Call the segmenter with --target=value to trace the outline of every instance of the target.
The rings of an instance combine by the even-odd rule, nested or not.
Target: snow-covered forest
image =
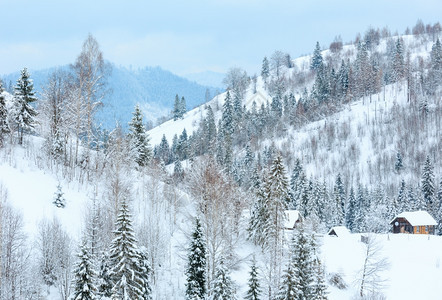
[[[39,94],[34,90],[32,76],[24,67],[10,94],[0,85],[0,232],[1,240],[0,299],[348,299],[438,299],[441,295],[442,221],[442,53],[440,24],[424,24],[420,20],[403,34],[393,34],[387,29],[370,28],[347,44],[337,37],[327,48],[319,42],[312,46],[312,54],[294,59],[288,53],[278,50],[263,59],[260,74],[249,74],[240,67],[231,68],[224,79],[226,90],[195,109],[187,111],[185,98],[177,94],[170,109],[169,120],[149,130],[143,111],[141,101],[133,109],[132,118],[110,130],[102,130],[95,119],[110,88],[107,82],[111,66],[106,62],[97,40],[90,34],[69,68],[54,70]],[[435,235],[393,234],[391,222],[399,213],[425,210],[436,220]],[[338,237],[327,234],[334,227]],[[293,215],[300,221],[292,224]],[[404,278],[405,272],[414,282]]]

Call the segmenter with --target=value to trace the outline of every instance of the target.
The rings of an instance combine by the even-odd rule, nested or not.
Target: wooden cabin
[[[302,216],[298,210],[285,210],[285,219],[284,228],[287,230],[293,230],[297,225],[298,224],[303,221],[303,217]]]
[[[327,234],[331,236],[342,237],[350,236],[351,235],[348,229],[344,226],[334,226],[336,227],[332,227]]]
[[[393,225],[393,233],[398,233],[421,234],[435,234],[435,227],[437,223],[433,217],[429,213],[425,211],[415,211],[413,212],[404,212],[396,216],[390,223],[390,225]]]

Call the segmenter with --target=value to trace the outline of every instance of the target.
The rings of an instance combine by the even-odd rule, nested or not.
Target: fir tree
[[[110,298],[112,295],[112,290],[113,284],[110,272],[111,272],[111,268],[109,260],[109,255],[107,252],[101,253],[100,266],[98,277],[98,294],[102,297],[106,297]]]
[[[399,174],[404,167],[403,164],[402,160],[402,156],[400,152],[398,151],[396,155],[395,169],[396,173],[398,173]]]
[[[189,250],[188,261],[186,272],[187,279],[186,286],[186,299],[204,299],[206,295],[206,246],[201,224],[197,217],[195,224],[195,230],[192,235],[192,239]]]
[[[233,108],[232,106],[230,93],[231,92],[227,91],[225,101],[223,105],[222,118],[221,120],[223,135],[230,135],[232,134],[234,130],[233,117]]]
[[[261,75],[265,83],[266,83],[268,78],[270,75],[270,71],[269,62],[267,58],[268,57],[264,57],[262,64]]]
[[[310,65],[310,69],[316,71],[318,71],[323,65],[323,59],[319,42],[317,42],[316,45],[313,55],[312,60]]]
[[[17,125],[17,129],[19,141],[19,145],[23,143],[23,135],[25,131],[29,131],[34,129],[35,125],[35,118],[37,114],[36,110],[30,105],[37,100],[35,93],[33,89],[33,83],[28,72],[25,67],[21,72],[21,77],[17,80],[17,84],[14,89],[15,89],[14,100],[14,118]]]
[[[339,174],[338,173],[336,180],[334,188],[334,197],[337,211],[337,215],[335,217],[335,225],[343,225],[344,223],[345,209],[345,193],[343,184],[341,179],[341,175]]]
[[[178,93],[175,98],[173,109],[172,112],[174,122],[175,121],[181,118],[181,112],[180,99],[178,95]]]
[[[74,271],[74,283],[73,300],[92,300],[97,299],[97,289],[94,283],[95,281],[96,275],[95,271],[93,267],[92,259],[86,244],[85,242],[81,247],[80,252],[78,255],[79,260],[77,265]]]
[[[63,195],[61,184],[59,183],[57,187],[57,190],[54,195],[54,199],[53,204],[57,206],[59,208],[64,208],[66,204],[66,201]]]
[[[176,160],[174,164],[174,171],[173,175],[176,180],[181,181],[184,177],[184,170],[183,168],[180,160]]]
[[[425,163],[422,174],[421,185],[421,189],[425,205],[425,209],[433,216],[435,216],[438,208],[435,204],[434,200],[435,192],[435,188],[433,168],[430,159],[428,155],[427,155]]]
[[[6,134],[10,133],[10,128],[8,118],[8,114],[6,106],[5,99],[4,95],[2,94],[4,91],[1,79],[0,81],[0,147],[4,146],[4,142]]]
[[[397,199],[397,206],[398,204],[397,210],[401,213],[405,211],[411,211],[411,208],[407,198],[406,191],[406,184],[404,180],[402,179],[399,189]]]
[[[313,266],[313,280],[311,294],[312,292],[312,300],[326,300],[328,299],[327,294],[328,294],[327,289],[327,285],[325,284],[325,280],[324,269],[320,261],[317,257],[314,261]]]
[[[352,232],[354,232],[355,226],[356,213],[357,205],[353,187],[351,187],[350,190],[349,197],[347,203],[347,207],[345,216],[346,222],[346,227]]]
[[[109,262],[112,267],[109,273],[113,283],[112,294],[112,299],[148,299],[146,296],[146,288],[149,284],[148,280],[149,272],[146,268],[145,262],[137,246],[137,241],[134,235],[134,231],[132,225],[131,215],[125,200],[123,200],[120,208],[118,217],[115,226],[116,230],[114,232],[115,237],[111,244],[109,252]]]
[[[186,101],[184,97],[185,96],[181,97],[181,100],[179,106],[180,111],[179,115],[181,119],[184,119],[184,114],[187,112]]]
[[[245,299],[250,300],[257,300],[261,299],[261,293],[262,293],[259,282],[258,277],[258,268],[257,268],[255,259],[253,259],[251,268],[250,275],[248,282],[248,288],[247,293],[245,297]]]
[[[146,131],[145,126],[143,123],[143,118],[142,113],[138,105],[136,105],[132,120],[129,124],[129,135],[131,142],[131,146],[135,156],[134,159],[137,164],[141,167],[146,166],[150,160],[152,156],[152,151],[149,144],[149,137]]]
[[[216,267],[214,280],[210,295],[210,300],[234,300],[236,299],[234,287],[227,268],[224,263],[224,259],[225,258],[221,257]]]

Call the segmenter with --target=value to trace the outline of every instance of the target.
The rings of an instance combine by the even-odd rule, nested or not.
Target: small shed
[[[390,225],[393,225],[393,233],[399,233],[422,234],[434,234],[437,223],[433,217],[426,211],[415,211],[413,212],[403,212],[395,217],[390,223]]]
[[[284,228],[288,230],[293,230],[296,226],[299,223],[303,221],[303,217],[302,216],[298,210],[285,210],[285,214],[286,218],[285,219]]]
[[[334,227],[333,227],[329,230],[328,235],[332,236],[341,237],[350,236],[350,231],[344,226],[336,226]]]

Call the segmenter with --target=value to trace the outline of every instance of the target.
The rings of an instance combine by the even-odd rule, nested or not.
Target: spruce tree
[[[221,257],[216,267],[215,274],[214,283],[213,281],[213,286],[210,293],[210,300],[234,300],[236,299],[234,287],[227,268],[225,265],[223,256]]]
[[[250,272],[250,276],[248,282],[248,288],[247,293],[245,297],[246,300],[257,300],[261,299],[261,295],[262,291],[261,290],[258,278],[258,268],[257,268],[255,259],[253,259],[251,268]]]
[[[109,252],[109,264],[112,266],[109,272],[113,284],[112,293],[112,299],[150,299],[145,296],[149,291],[146,290],[149,285],[149,270],[146,270],[146,263],[137,246],[137,241],[134,235],[132,224],[131,216],[126,200],[123,199],[115,225],[114,238],[111,244]]]
[[[224,136],[233,134],[234,129],[233,118],[233,109],[231,100],[230,91],[227,91],[226,97],[223,106],[221,122],[222,128],[222,132]]]
[[[175,98],[173,109],[172,112],[174,122],[175,121],[181,118],[181,106],[180,99],[178,95],[178,93]]]
[[[180,160],[175,160],[174,167],[174,171],[173,176],[176,180],[181,181],[184,177],[184,170],[183,168]]]
[[[337,211],[337,213],[335,217],[335,225],[344,225],[345,207],[345,193],[343,184],[341,179],[341,175],[339,174],[338,173],[336,180],[334,188],[334,198]]]
[[[405,211],[411,211],[411,208],[407,198],[406,191],[406,184],[404,180],[402,179],[399,189],[397,198],[398,212],[401,213]]]
[[[135,162],[141,167],[146,166],[149,162],[152,156],[152,151],[149,144],[149,137],[146,131],[145,126],[143,123],[143,118],[142,113],[138,105],[136,105],[132,120],[129,124],[129,135],[131,142],[131,147],[135,157],[134,158]]]
[[[426,209],[432,216],[436,215],[438,207],[435,204],[434,198],[435,194],[435,188],[433,168],[430,159],[428,155],[427,155],[425,163],[422,174],[421,183],[421,189]]]
[[[310,65],[310,69],[316,71],[318,71],[323,65],[323,59],[319,42],[317,42],[316,45],[313,55],[312,60]]]
[[[356,212],[357,206],[356,199],[353,187],[351,187],[350,190],[349,197],[347,203],[347,207],[345,216],[347,228],[352,232],[356,231],[355,230],[355,226]]]
[[[74,283],[73,300],[92,300],[97,299],[97,289],[95,285],[96,273],[93,267],[92,258],[85,242],[81,247],[80,252],[78,255],[79,260],[76,267],[74,271]]]
[[[10,127],[9,125],[8,114],[4,95],[2,94],[4,91],[1,79],[0,82],[0,147],[4,146],[4,141],[7,134],[10,133]]]
[[[59,208],[64,208],[66,204],[66,201],[63,195],[61,184],[59,183],[57,187],[57,190],[54,195],[54,199],[53,204],[57,206]]]
[[[265,83],[266,83],[268,78],[270,75],[270,71],[269,62],[267,58],[268,57],[264,57],[262,64],[261,75]]]
[[[206,295],[206,244],[201,225],[200,220],[196,217],[195,225],[195,229],[192,234],[192,238],[189,250],[188,260],[186,272],[187,279],[186,286],[186,299],[204,299]]]
[[[179,117],[182,119],[184,119],[184,115],[187,111],[186,101],[184,97],[185,96],[181,97],[181,100],[179,106]]]
[[[395,169],[396,173],[398,173],[399,174],[402,170],[404,168],[403,164],[402,157],[401,153],[398,151],[396,155]]]
[[[324,269],[320,261],[317,257],[314,261],[313,266],[313,280],[311,294],[312,292],[311,299],[314,300],[326,300],[328,299],[327,294],[328,294],[327,289],[327,285],[325,284],[325,280]]]
[[[17,125],[17,129],[19,141],[19,145],[23,143],[23,136],[24,132],[29,131],[34,129],[35,125],[35,118],[37,114],[36,110],[30,105],[37,100],[35,93],[33,89],[33,82],[26,68],[21,71],[21,76],[17,81],[17,85],[15,86],[14,103],[14,118]]]

